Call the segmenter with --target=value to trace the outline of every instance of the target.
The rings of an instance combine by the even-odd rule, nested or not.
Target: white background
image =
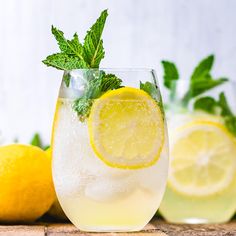
[[[156,69],[158,76],[162,77],[162,70],[160,66],[160,60],[166,59],[175,61],[180,69],[181,77],[187,78],[195,64],[202,58],[211,53],[216,54],[216,61],[213,73],[218,76],[224,75],[236,81],[236,0],[230,0],[4,0],[0,0],[0,129],[6,141],[17,137],[22,141],[28,141],[35,131],[39,131],[43,136],[45,141],[49,142],[54,107],[62,73],[54,69],[45,67],[41,62],[47,55],[57,51],[57,45],[50,32],[51,23],[60,28],[70,37],[76,30],[82,40],[86,31],[96,19],[103,9],[109,8],[109,16],[104,34],[104,41],[106,56],[102,63],[102,67],[152,67]]]

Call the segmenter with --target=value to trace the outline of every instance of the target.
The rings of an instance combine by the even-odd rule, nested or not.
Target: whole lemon
[[[28,145],[14,144],[0,147],[0,222],[30,222],[35,220],[44,214],[51,206],[55,199],[51,170],[51,159],[47,157],[44,151],[37,147]]]

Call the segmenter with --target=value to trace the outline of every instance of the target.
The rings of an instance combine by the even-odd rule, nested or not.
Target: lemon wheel
[[[156,102],[145,92],[140,89],[125,87],[115,90],[109,91],[95,101],[92,107],[88,122],[91,146],[99,158],[108,165],[112,167],[128,169],[134,169],[147,167],[153,165],[159,158],[163,146],[164,138],[164,125],[163,116],[160,108]]]
[[[172,136],[171,150],[170,155],[171,161],[169,179],[169,184],[173,189],[186,195],[203,196],[214,194],[221,191],[229,186],[235,174],[236,150],[236,144],[235,139],[222,124],[210,121],[199,120],[191,122],[177,129]]]

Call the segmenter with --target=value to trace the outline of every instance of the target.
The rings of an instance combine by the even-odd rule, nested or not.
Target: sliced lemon
[[[235,139],[221,123],[210,121],[196,120],[177,129],[173,136],[171,138],[172,142],[170,155],[171,161],[169,179],[169,185],[175,190],[184,194],[196,196],[204,196],[214,194],[221,191],[229,186],[233,179],[235,174],[236,156],[236,144]]]
[[[145,92],[139,89],[126,87],[115,90],[109,91],[95,101],[92,107],[88,122],[90,139],[91,146],[99,158],[108,165],[112,167],[128,169],[134,169],[147,167],[155,164],[159,157],[163,146],[164,138],[164,125],[163,116],[160,108],[154,100]]]

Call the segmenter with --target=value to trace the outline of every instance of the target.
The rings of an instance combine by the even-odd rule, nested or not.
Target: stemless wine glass
[[[160,211],[166,220],[176,223],[189,223],[193,224],[202,223],[220,223],[227,222],[233,215],[236,209],[236,93],[236,83],[231,81],[225,83],[197,97],[190,93],[186,96],[189,86],[189,81],[183,80],[173,84],[172,87],[177,89],[176,96],[170,96],[170,100],[166,105],[166,110],[169,134],[170,148],[170,167],[167,188],[160,207]],[[194,97],[191,101],[189,97]]]
[[[53,157],[53,178],[58,199],[64,211],[73,224],[82,230],[102,232],[111,231],[137,231],[142,229],[154,215],[160,204],[166,186],[168,166],[168,144],[165,120],[160,93],[154,71],[147,69],[81,69],[65,72],[60,90],[55,115],[52,139]],[[123,82],[113,89],[117,82],[116,77]]]

